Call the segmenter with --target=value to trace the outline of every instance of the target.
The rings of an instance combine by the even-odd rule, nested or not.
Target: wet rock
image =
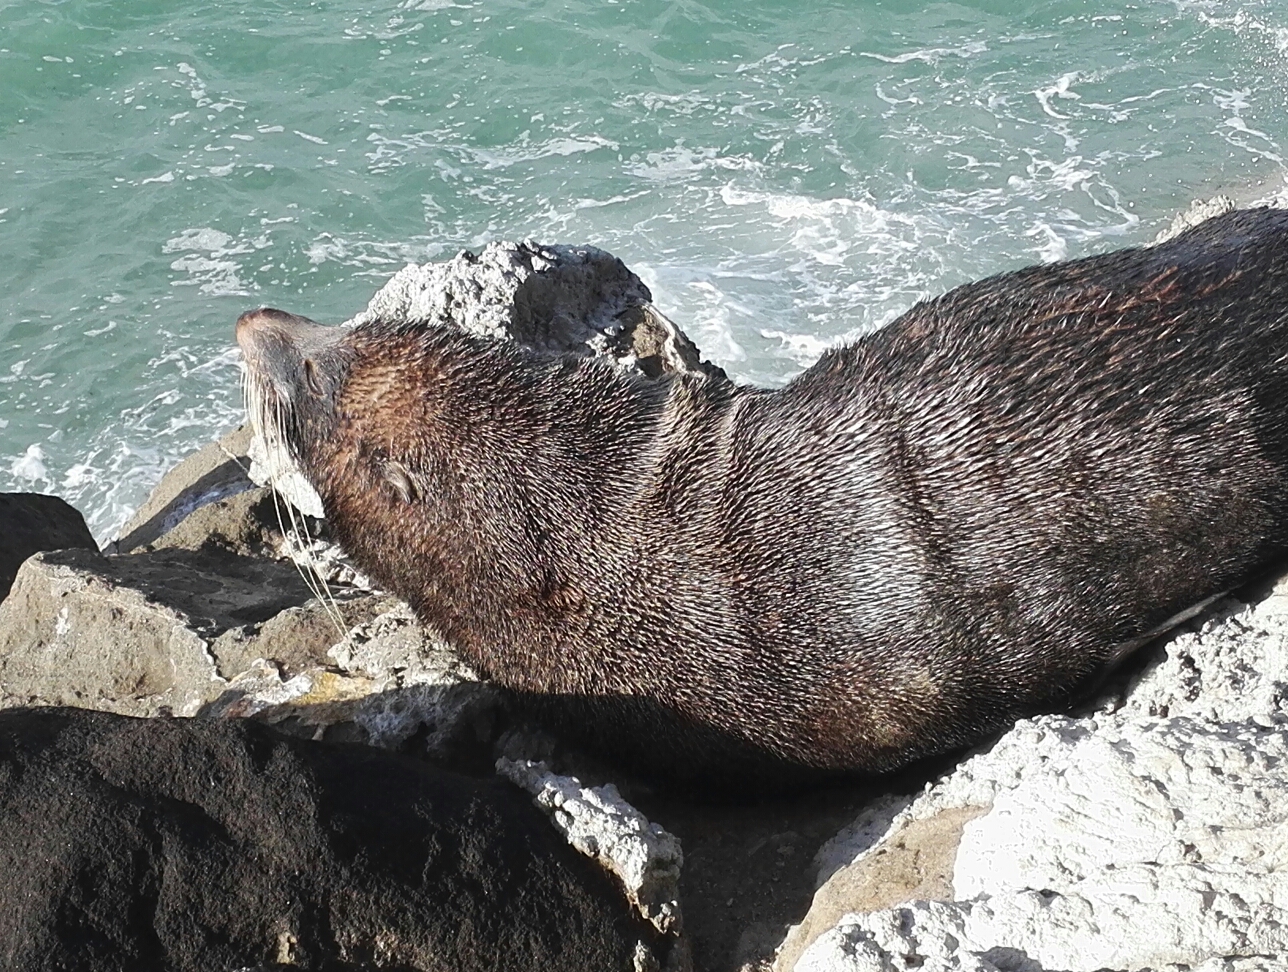
[[[74,548],[84,548],[97,552],[98,548],[81,513],[57,496],[29,493],[0,493],[0,576],[0,602],[7,596],[20,567],[29,556],[38,552]]]
[[[524,794],[497,780],[472,780],[372,748],[306,742],[248,721],[139,720],[77,710],[0,711],[0,966],[11,971],[163,969],[185,972],[285,966],[306,970],[375,968],[411,970],[630,970],[663,967],[670,945],[624,903],[609,876],[566,844]]]

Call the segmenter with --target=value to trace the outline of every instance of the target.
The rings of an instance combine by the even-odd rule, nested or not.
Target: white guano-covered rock
[[[960,820],[944,900],[900,900],[789,936],[777,968],[808,972],[987,969],[1086,972],[1103,969],[1270,968],[1288,968],[1288,634],[1288,580],[1281,580],[1251,606],[1227,599],[1196,629],[1175,634],[1124,694],[1082,718],[1050,715],[1023,721],[987,750],[968,759],[916,799],[873,807],[820,853],[823,881],[814,906],[840,910],[825,894],[840,874],[879,862],[877,851],[912,829],[970,806],[978,809]]]
[[[682,927],[677,888],[683,857],[679,839],[650,821],[621,797],[615,786],[583,787],[576,778],[552,774],[544,763],[503,758],[497,761],[497,772],[534,795],[534,802],[552,816],[553,823],[578,851],[598,861],[620,879],[628,895],[643,916],[665,934],[680,934]]]

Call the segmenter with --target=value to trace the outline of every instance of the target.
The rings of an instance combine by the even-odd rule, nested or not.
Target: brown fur
[[[452,640],[480,671],[528,696],[602,747],[681,777],[782,770],[877,771],[973,741],[1024,714],[1071,703],[1117,658],[1191,606],[1250,577],[1288,551],[1288,212],[1261,210],[1219,216],[1167,244],[999,275],[918,305],[882,331],[826,355],[781,391],[740,388],[715,378],[633,379],[596,360],[543,358],[441,327],[379,322],[340,332],[266,309],[243,316],[237,330],[253,375],[284,404],[289,442],[351,556]]]

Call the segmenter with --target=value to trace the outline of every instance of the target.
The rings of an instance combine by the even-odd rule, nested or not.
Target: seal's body
[[[683,776],[794,767],[822,771],[879,771],[975,740],[1021,715],[1074,702],[1113,661],[1215,595],[1248,579],[1288,552],[1288,211],[1256,210],[1220,216],[1163,245],[1007,273],[920,304],[883,330],[824,357],[780,391],[741,388],[712,377],[633,378],[595,360],[542,358],[443,328],[376,322],[345,332],[265,309],[238,320],[256,409],[271,422],[278,409],[285,441],[317,489],[344,548],[378,581],[403,597],[485,675],[546,703],[604,747]]]

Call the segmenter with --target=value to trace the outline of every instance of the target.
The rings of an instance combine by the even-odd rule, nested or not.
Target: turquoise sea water
[[[809,364],[828,343],[877,327],[920,298],[1004,269],[1147,241],[1192,199],[1222,191],[1247,202],[1284,187],[1288,146],[1288,0],[916,3],[731,0],[257,2],[0,1],[0,488],[58,492],[82,509],[99,539],[109,538],[174,459],[241,421],[232,322],[242,309],[268,303],[332,323],[350,316],[404,262],[440,259],[500,237],[597,244],[624,258],[707,354],[742,380],[777,384]]]

